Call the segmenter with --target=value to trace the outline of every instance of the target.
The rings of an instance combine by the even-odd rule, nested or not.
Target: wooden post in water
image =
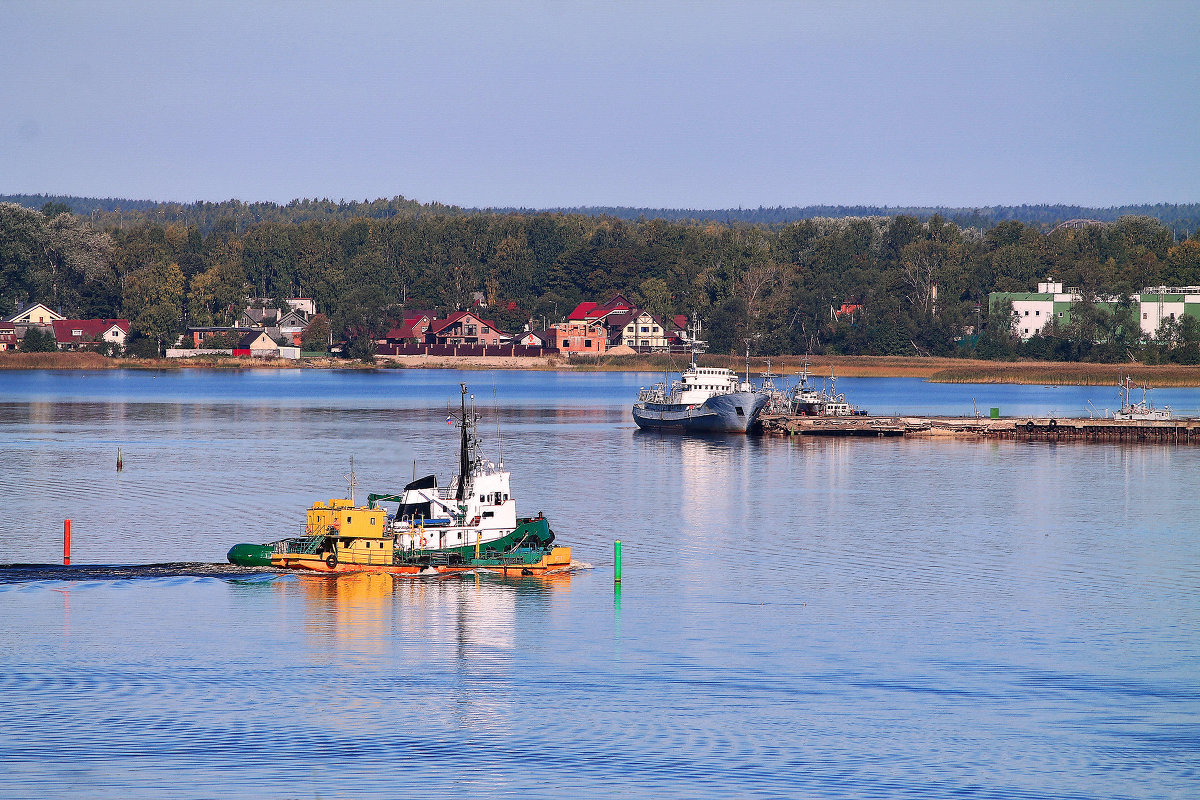
[[[64,523],[64,549],[63,562],[64,566],[70,566],[71,537],[71,519],[66,519]]]
[[[118,447],[118,451],[116,463],[116,468],[118,472],[123,470],[123,463],[122,452],[120,447]]]

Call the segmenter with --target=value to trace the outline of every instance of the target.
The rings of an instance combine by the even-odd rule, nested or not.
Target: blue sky
[[[619,205],[711,208],[817,204],[976,205],[1057,202],[1091,205],[1200,201],[1200,2],[754,2],[120,3],[4,0],[0,4],[0,193],[43,193],[177,200],[407,197],[467,206]]]

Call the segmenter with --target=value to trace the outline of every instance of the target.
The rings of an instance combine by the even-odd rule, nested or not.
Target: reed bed
[[[1116,385],[1125,377],[1129,377],[1139,384],[1146,383],[1153,387],[1200,387],[1200,367],[1184,365],[1146,365],[1131,363],[1118,364],[1017,362],[1012,363],[974,362],[969,365],[960,365],[937,372],[928,379],[932,382],[947,383],[991,383],[1059,385]]]
[[[867,356],[805,356],[785,355],[770,357],[752,357],[748,365],[753,378],[767,370],[768,362],[774,374],[789,376],[800,372],[806,361],[809,373],[818,377],[832,373],[839,377],[907,377],[928,378],[939,372],[962,362],[956,359]],[[691,362],[688,354],[638,354],[621,356],[573,357],[569,363],[577,370],[593,370],[667,372],[678,371]],[[745,356],[705,354],[697,359],[701,366],[727,368],[743,374],[746,369]]]
[[[47,369],[111,369],[126,366],[122,361],[91,352],[26,352],[0,352],[0,369],[18,370]]]

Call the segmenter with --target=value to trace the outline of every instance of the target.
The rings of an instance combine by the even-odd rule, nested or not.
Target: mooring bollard
[[[71,535],[71,519],[66,519],[64,523],[64,549],[63,562],[64,566],[70,566]]]
[[[615,540],[614,545],[614,552],[615,556],[614,567],[614,582],[618,584],[622,583],[622,544],[621,540]]]

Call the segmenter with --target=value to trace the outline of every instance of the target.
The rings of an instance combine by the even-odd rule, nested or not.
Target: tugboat
[[[642,429],[697,433],[747,433],[755,424],[769,398],[768,393],[755,389],[748,378],[742,382],[734,371],[722,368],[698,367],[696,359],[697,349],[703,343],[699,341],[700,324],[694,316],[692,328],[691,364],[680,373],[680,379],[668,383],[664,382],[641,388],[632,410],[634,421]]]
[[[482,457],[476,432],[479,418],[473,405],[468,409],[466,384],[461,384],[460,412],[448,420],[460,428],[459,473],[444,489],[433,474],[409,482],[399,494],[369,494],[366,506],[356,505],[353,467],[349,476],[349,497],[316,502],[307,510],[304,535],[263,545],[237,544],[228,552],[228,560],[234,564],[328,573],[372,571],[408,575],[487,571],[510,575],[539,575],[572,570],[570,547],[553,546],[555,537],[544,515],[519,519],[510,489],[510,473],[504,470],[503,459],[496,465]],[[397,503],[395,513],[379,503]]]

